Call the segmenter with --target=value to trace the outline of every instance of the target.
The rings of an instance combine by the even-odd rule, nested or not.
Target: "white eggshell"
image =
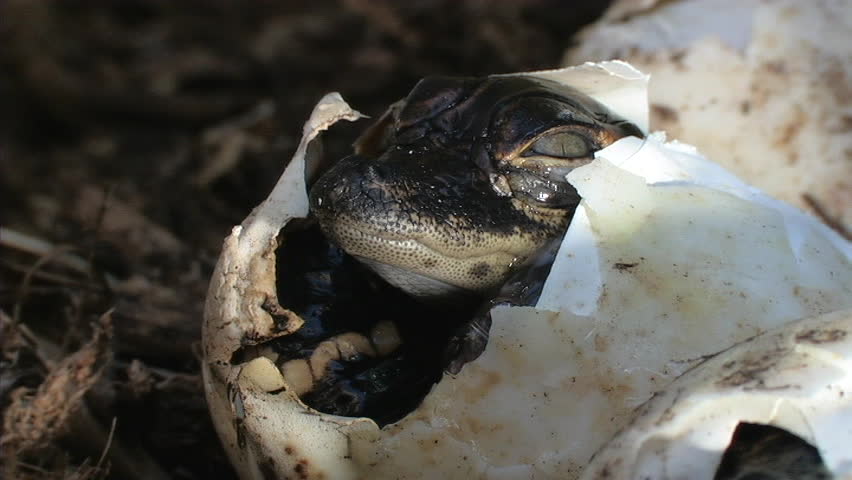
[[[852,478],[852,373],[852,310],[845,310],[791,323],[748,340],[703,363],[674,382],[640,409],[632,423],[597,454],[583,475],[583,479],[611,478],[618,479],[712,479],[723,453],[729,444],[734,430],[741,421],[775,426],[791,432],[816,446],[828,470],[837,478]]]
[[[652,76],[650,84],[651,130],[664,130],[672,137],[696,146],[704,155],[775,197],[809,210],[815,207],[852,233],[852,47],[852,6],[847,0],[695,0],[653,1],[620,0],[605,19],[586,28],[563,59],[568,64],[617,58],[625,60]]]
[[[596,161],[573,172],[569,178],[584,198],[570,227],[537,307],[496,307],[486,350],[454,376],[446,375],[426,397],[420,407],[395,424],[380,429],[372,420],[345,418],[315,412],[302,403],[271,362],[252,350],[252,346],[290,333],[301,325],[301,319],[277,305],[274,258],[278,231],[291,219],[307,215],[303,163],[309,141],[335,121],[360,116],[338,97],[326,97],[314,111],[296,156],[271,194],[227,239],[211,283],[205,315],[205,387],[215,423],[233,463],[245,479],[296,478],[501,479],[526,478],[551,479],[577,478],[593,454],[627,423],[637,407],[699,361],[751,336],[799,318],[852,306],[852,247],[820,222],[760,193],[682,144],[664,142],[661,136],[622,139],[599,153]],[[643,104],[646,77],[624,63],[608,63],[534,74],[577,84],[603,102],[628,105],[630,97]],[[637,105],[627,109],[639,122],[644,107]]]

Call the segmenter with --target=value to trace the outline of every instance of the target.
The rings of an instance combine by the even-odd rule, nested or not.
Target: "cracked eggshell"
[[[599,452],[583,474],[582,479],[639,479],[712,478],[738,424],[744,422],[777,426],[797,435],[817,448],[828,470],[837,478],[852,478],[852,375],[852,310],[845,310],[794,322],[743,342],[707,361],[675,381],[641,408],[631,423]]]
[[[242,478],[356,478],[372,475],[430,477],[444,470],[457,477],[465,472],[480,475],[489,468],[489,460],[475,450],[479,433],[465,430],[457,442],[452,439],[453,420],[432,419],[423,408],[382,432],[371,420],[335,417],[312,411],[302,403],[271,362],[252,347],[299,329],[302,319],[278,305],[275,284],[275,254],[277,233],[289,220],[308,216],[308,205],[304,181],[305,159],[311,142],[323,130],[339,120],[355,120],[362,115],[350,108],[336,93],[325,97],[315,108],[305,127],[297,152],[268,198],[226,239],[208,291],[203,328],[204,360],[202,367],[206,395],[214,422],[231,460]],[[646,76],[622,62],[605,62],[549,71],[525,73],[567,83],[608,105],[639,125],[647,127]],[[508,463],[525,463],[509,453]]]
[[[287,334],[298,329],[303,322],[299,317],[281,307],[276,300],[275,254],[278,232],[290,219],[306,217],[309,211],[305,180],[305,161],[309,145],[321,132],[340,120],[355,121],[363,115],[348,106],[336,92],[325,96],[315,107],[304,127],[303,136],[296,153],[269,196],[226,238],[208,290],[202,331],[203,349],[202,371],[207,402],[216,428],[231,461],[242,479],[283,478],[301,472],[300,478],[321,478],[312,472],[321,472],[327,478],[347,478],[346,462],[324,461],[329,455],[337,459],[346,449],[346,437],[335,430],[337,426],[307,415],[297,396],[288,389],[276,367],[268,358],[259,357],[242,364],[238,352],[252,353],[252,346]]]
[[[804,2],[796,0],[680,0],[664,2],[649,0],[622,0],[615,3],[604,19],[585,29],[578,37],[577,46],[567,51],[564,60],[568,65],[592,59],[621,58],[652,76],[649,92],[652,130],[665,130],[671,137],[695,145],[704,154],[775,197],[805,209],[819,205],[827,215],[852,230],[852,87],[852,9],[847,1],[819,0]]]
[[[749,337],[794,320],[852,306],[852,246],[817,220],[752,188],[682,143],[664,143],[661,134],[644,139],[626,138],[599,152],[596,161],[571,173],[569,179],[583,198],[535,308],[499,307],[493,310],[487,350],[454,378],[444,378],[423,402],[435,432],[443,429],[456,440],[467,439],[488,461],[485,478],[575,478],[596,450],[628,422],[637,407],[703,359]]]
[[[348,478],[452,479],[577,478],[595,451],[627,424],[634,409],[702,359],[756,334],[799,318],[852,306],[852,247],[820,222],[766,196],[700,156],[690,146],[664,142],[662,136],[623,139],[597,154],[597,160],[572,172],[570,179],[583,197],[536,307],[496,307],[486,350],[454,376],[445,375],[416,410],[398,422],[380,429],[371,420],[336,417],[312,411],[298,399],[271,361],[259,355],[252,359],[251,346],[286,334],[299,327],[299,318],[278,305],[275,293],[275,236],[288,220],[307,214],[302,160],[309,142],[320,129],[339,119],[359,116],[337,97],[325,99],[314,112],[296,156],[269,197],[228,238],[211,284],[205,316],[205,387],[214,421],[232,460],[243,478]],[[572,78],[602,101],[644,102],[645,77],[624,63],[606,63],[538,74],[572,83]],[[634,118],[642,117],[642,106],[633,106]]]

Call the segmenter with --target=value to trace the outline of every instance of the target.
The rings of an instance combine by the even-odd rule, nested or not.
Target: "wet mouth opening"
[[[459,334],[481,308],[483,298],[441,306],[422,303],[392,286],[325,238],[316,222],[309,220],[291,221],[279,237],[279,246],[276,256],[278,299],[281,306],[299,315],[306,323],[296,332],[263,344],[266,354],[275,360],[286,380],[307,406],[324,413],[352,417],[369,417],[381,426],[398,421],[416,408],[443,374],[449,362],[448,356],[459,349],[450,346],[464,336]]]
[[[289,387],[309,407],[323,413],[341,416],[371,418],[380,426],[396,422],[417,408],[424,398],[445,373],[456,374],[467,363],[476,359],[486,348],[491,321],[489,311],[495,304],[533,305],[537,299],[561,239],[555,239],[532,260],[517,270],[500,291],[488,298],[473,297],[446,304],[428,304],[413,298],[390,284],[325,238],[314,219],[293,219],[279,234],[276,258],[278,305],[298,315],[304,320],[303,326],[293,333],[262,343],[251,351],[271,359],[279,368]],[[240,363],[247,352],[241,350],[233,360]]]

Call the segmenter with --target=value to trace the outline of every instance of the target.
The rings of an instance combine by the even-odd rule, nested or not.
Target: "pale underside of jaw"
[[[504,245],[490,245],[480,248],[472,248],[465,252],[449,250],[429,238],[412,238],[386,231],[381,231],[357,224],[353,221],[340,220],[334,225],[333,235],[346,252],[356,258],[393,285],[417,297],[443,296],[490,291],[498,287],[512,267],[523,259],[524,253],[520,251],[514,252]]]
[[[405,268],[364,257],[354,257],[392,285],[417,298],[432,299],[449,299],[461,295],[469,294],[470,290],[424,275],[417,273]]]

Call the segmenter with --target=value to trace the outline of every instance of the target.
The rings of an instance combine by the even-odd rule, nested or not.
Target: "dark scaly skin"
[[[406,99],[392,106],[385,115],[363,135],[356,146],[356,154],[339,161],[311,187],[311,208],[327,237],[401,289],[420,297],[444,297],[463,292],[493,294],[513,269],[566,229],[580,198],[566,181],[555,185],[559,205],[545,205],[535,201],[541,181],[518,165],[522,150],[538,137],[557,128],[572,128],[584,133],[592,150],[601,149],[624,135],[642,135],[636,127],[608,111],[603,105],[571,88],[547,80],[515,76],[477,78],[430,77],[420,82]],[[522,179],[510,185],[506,178]],[[591,154],[576,165],[591,161]]]

